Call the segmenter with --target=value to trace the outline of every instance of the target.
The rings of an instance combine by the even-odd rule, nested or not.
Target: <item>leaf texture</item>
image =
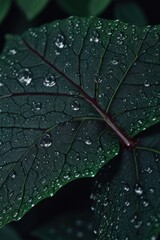
[[[95,232],[97,236],[96,239],[101,240],[110,239],[151,240],[157,240],[160,235],[160,213],[159,209],[160,203],[160,170],[160,133],[149,136],[140,138],[137,147],[132,151],[127,150],[122,153],[120,159],[115,159],[114,163],[107,167],[104,171],[99,173],[99,175],[96,186],[98,190],[96,194],[91,196],[93,197],[95,204],[94,206],[95,210]]]
[[[159,104],[160,97],[159,58],[160,47],[158,26],[152,27],[139,28],[117,21],[111,21],[94,18],[80,18],[72,17],[68,19],[51,23],[36,29],[30,29],[20,36],[7,36],[6,45],[1,55],[0,64],[0,179],[0,199],[1,225],[20,218],[32,207],[38,202],[47,197],[52,196],[60,188],[74,179],[94,176],[100,168],[117,154],[119,150],[119,139],[128,141],[124,134],[117,128],[122,128],[129,137],[133,137],[139,132],[160,121]]]

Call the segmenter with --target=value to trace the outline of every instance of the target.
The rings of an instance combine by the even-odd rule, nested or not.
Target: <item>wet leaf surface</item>
[[[96,239],[101,240],[110,239],[141,240],[157,240],[160,232],[160,226],[159,228],[160,218],[160,170],[160,133],[145,137],[141,137],[138,141],[138,144],[135,150],[125,150],[120,157],[114,160],[113,163],[100,173],[96,182],[96,189],[98,189],[97,193],[90,196],[94,201],[93,209],[95,210],[95,229]]]
[[[0,60],[0,213],[0,222],[1,226],[13,220],[18,220],[32,207],[44,198],[55,195],[56,191],[69,182],[78,178],[87,177],[93,177],[101,167],[117,154],[119,149],[119,137],[128,147],[128,141],[123,132],[132,137],[160,120],[159,107],[160,91],[159,51],[160,53],[159,26],[139,28],[117,21],[110,21],[93,18],[79,18],[74,17],[49,24],[36,29],[30,29],[20,36],[7,36],[7,41]],[[117,128],[122,128],[122,131]]]

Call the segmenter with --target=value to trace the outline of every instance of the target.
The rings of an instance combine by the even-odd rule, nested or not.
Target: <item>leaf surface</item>
[[[71,0],[57,0],[57,4],[58,4],[66,11],[72,15],[81,16],[85,17],[86,16],[95,16],[99,14],[103,11],[104,11],[106,7],[110,4],[112,0],[83,0],[79,1]]]
[[[99,177],[97,181],[96,188],[99,189],[96,194],[91,196],[95,202],[95,215],[96,227],[95,231],[98,240],[113,239],[148,240],[157,240],[160,233],[160,155],[160,138],[159,127],[158,133],[146,137],[142,137],[138,140],[138,144],[134,151],[124,151],[119,159],[115,159],[114,163],[107,167],[104,171],[99,173]],[[116,173],[112,173],[117,169]]]
[[[30,29],[20,36],[8,36],[6,45],[1,55],[0,66],[0,172],[0,199],[1,225],[20,218],[32,207],[41,200],[54,194],[60,188],[74,179],[94,176],[100,168],[118,153],[119,147],[119,138],[128,146],[128,139],[123,132],[132,137],[149,126],[153,125],[160,120],[159,108],[160,90],[159,54],[160,50],[159,33],[159,27],[138,28],[118,21],[110,21],[93,18],[79,18],[73,17],[66,20],[59,21],[34,29]]]
[[[29,0],[16,0],[16,2],[17,4],[24,13],[28,20],[31,20],[37,16],[45,7],[49,1],[50,0],[33,0],[35,1]]]

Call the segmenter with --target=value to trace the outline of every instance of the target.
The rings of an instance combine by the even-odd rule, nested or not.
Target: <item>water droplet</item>
[[[111,62],[113,65],[117,65],[119,61],[118,60],[117,58],[113,58],[111,61]]]
[[[91,137],[86,137],[85,142],[86,145],[91,145],[92,143],[91,139],[89,138]]]
[[[125,201],[125,206],[129,207],[128,206],[130,205],[130,202],[129,201]]]
[[[18,52],[14,49],[10,49],[9,53],[13,55],[14,55]]]
[[[90,39],[90,42],[98,43],[99,41],[99,34],[95,31],[94,30],[93,35]]]
[[[32,80],[32,73],[28,68],[24,68],[20,70],[18,74],[18,79],[20,83],[21,81],[22,85],[24,82],[25,85],[29,85]]]
[[[65,44],[64,43],[64,36],[63,36],[59,34],[55,42],[56,47],[60,48],[60,49],[64,48]]]
[[[101,83],[102,82],[102,78],[98,73],[96,74],[95,75],[95,82],[97,83]]]
[[[51,146],[52,144],[52,138],[51,134],[47,133],[42,137],[40,144],[41,147],[46,147],[47,148]]]
[[[71,107],[74,111],[78,111],[80,108],[80,103],[78,101],[74,101],[71,105]]]
[[[144,85],[145,87],[149,87],[150,85],[150,83],[146,80],[145,79]]]
[[[149,205],[149,204],[148,200],[143,200],[143,206],[146,207]]]
[[[55,79],[56,79],[54,75],[50,74],[48,74],[45,78],[43,84],[47,87],[52,87],[56,85],[56,83]]]
[[[143,193],[143,189],[141,185],[137,183],[136,185],[135,183],[134,190],[134,191],[137,196],[141,196]]]
[[[10,177],[11,175],[11,177],[13,180],[16,176],[16,172],[14,171],[12,171]]]
[[[33,102],[33,106],[31,110],[34,111],[40,111],[42,107],[42,103],[38,102],[39,103]]]
[[[124,189],[127,193],[130,189],[130,188],[128,184],[126,184],[124,185]]]

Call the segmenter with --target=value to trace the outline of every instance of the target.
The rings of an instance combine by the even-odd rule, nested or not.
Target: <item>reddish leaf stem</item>
[[[129,138],[124,131],[117,126],[116,125],[113,120],[111,116],[102,109],[97,103],[95,99],[90,97],[83,89],[69,78],[65,73],[60,70],[46,59],[46,58],[39,53],[23,39],[23,41],[26,47],[33,53],[49,66],[55,71],[59,73],[62,76],[72,85],[78,90],[87,102],[91,104],[94,108],[103,118],[109,127],[114,133],[118,138],[124,147],[132,149],[135,147],[137,141],[134,139]]]

